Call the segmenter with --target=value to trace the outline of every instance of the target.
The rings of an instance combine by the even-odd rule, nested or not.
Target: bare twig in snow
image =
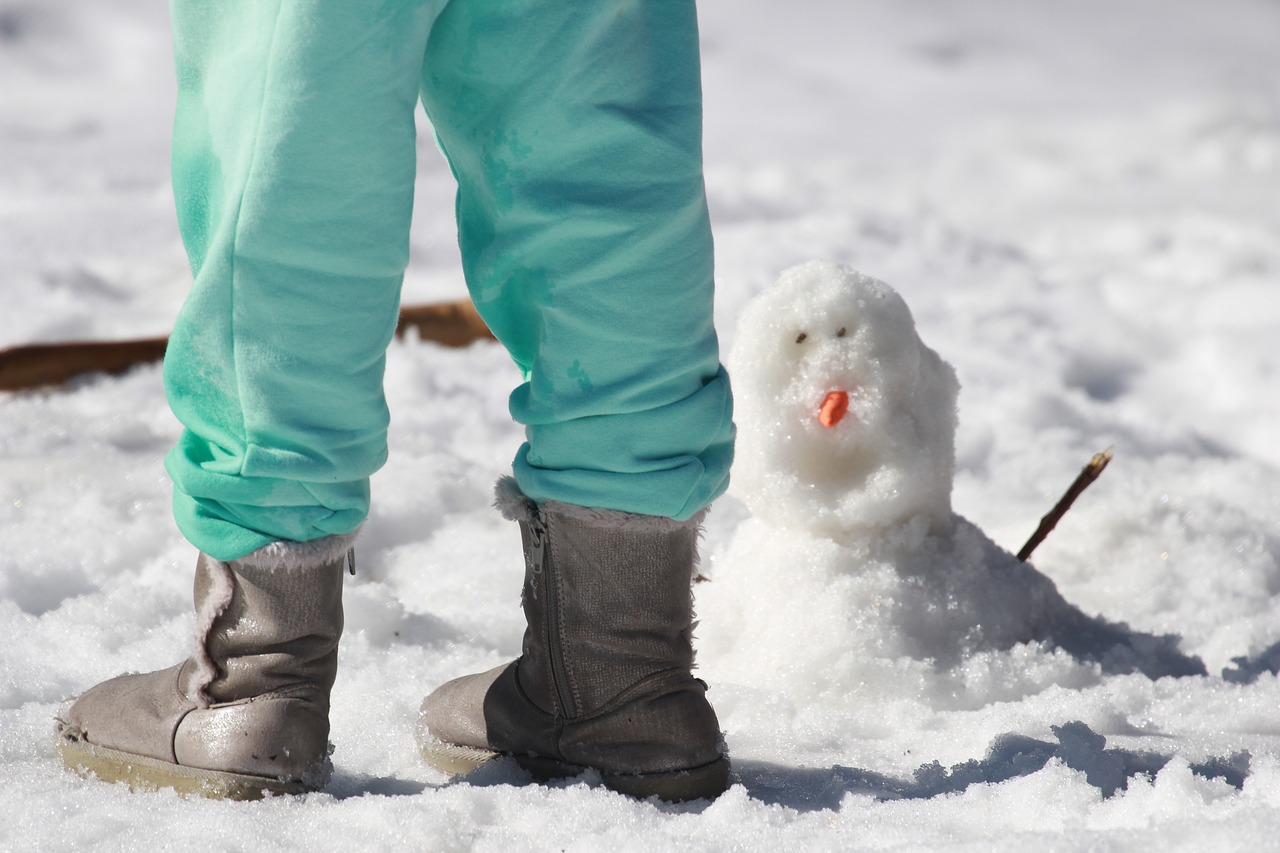
[[[1050,512],[1043,517],[1036,531],[1017,554],[1019,561],[1026,561],[1032,553],[1044,540],[1069,509],[1073,503],[1100,474],[1111,460],[1113,456],[1112,448],[1094,455]]]

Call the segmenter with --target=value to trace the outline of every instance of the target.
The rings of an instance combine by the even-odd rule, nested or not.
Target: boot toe
[[[511,664],[507,663],[485,672],[466,676],[447,682],[428,695],[422,703],[419,730],[420,738],[429,738],[442,743],[482,750],[491,750],[484,710],[485,698],[493,684]]]
[[[184,696],[179,688],[180,665],[153,673],[122,675],[97,685],[84,693],[71,707],[61,720],[60,733],[64,739],[87,742],[100,747],[174,763],[173,740],[179,721],[197,705]]]

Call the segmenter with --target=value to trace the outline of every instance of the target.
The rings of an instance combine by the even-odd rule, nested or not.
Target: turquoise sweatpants
[[[415,170],[414,106],[420,96],[458,183],[457,219],[466,280],[476,307],[527,377],[510,397],[510,413],[527,431],[513,465],[518,484],[532,498],[685,519],[724,491],[732,454],[731,396],[712,323],[712,248],[701,171],[701,105],[695,12],[692,0],[431,0],[172,0],[179,93],[173,144],[173,179],[179,223],[196,281],[173,330],[163,370],[168,401],[185,429],[167,460],[179,528],[194,545],[217,559],[232,560],[275,540],[305,541],[354,530],[369,512],[369,477],[386,459],[387,408],[382,389],[385,351],[393,333],[405,266]]]

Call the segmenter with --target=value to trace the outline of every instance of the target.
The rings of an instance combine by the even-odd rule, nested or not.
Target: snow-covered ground
[[[1280,824],[1280,460],[1280,4],[1272,0],[792,0],[703,0],[708,185],[716,225],[720,329],[730,347],[743,307],[784,269],[809,258],[831,257],[892,284],[910,305],[921,338],[957,370],[960,386],[953,508],[998,545],[1016,551],[1091,454],[1113,445],[1116,459],[1034,556],[1035,566],[1078,608],[1148,634],[1176,635],[1209,674],[1154,680],[1034,644],[944,643],[945,631],[888,637],[901,621],[850,613],[848,635],[816,632],[840,623],[830,561],[780,558],[743,502],[728,496],[712,512],[704,542],[700,662],[736,762],[737,784],[714,804],[664,805],[631,801],[583,781],[549,787],[524,785],[516,768],[501,763],[464,782],[448,782],[419,763],[412,737],[418,701],[445,678],[497,664],[519,649],[519,535],[487,506],[521,436],[504,414],[516,373],[494,344],[455,352],[412,341],[393,344],[388,367],[392,462],[374,478],[375,505],[346,599],[347,623],[333,713],[336,775],[325,793],[255,804],[181,800],[169,793],[137,795],[65,773],[53,749],[53,719],[69,696],[114,673],[169,666],[186,647],[193,554],[172,526],[161,456],[177,435],[154,367],[78,381],[63,391],[0,396],[0,841],[2,849],[885,849],[1269,849]],[[188,287],[167,186],[167,133],[173,92],[164,4],[158,0],[0,0],[0,343],[164,334]],[[448,176],[424,130],[407,302],[461,296]],[[979,622],[998,625],[1009,613],[996,596],[951,602]],[[886,607],[910,610],[905,586],[883,583]],[[854,565],[841,582],[870,585]]]

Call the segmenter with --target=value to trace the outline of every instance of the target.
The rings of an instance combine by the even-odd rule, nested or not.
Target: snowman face
[[[733,488],[763,521],[830,535],[902,523],[918,515],[947,516],[953,471],[956,382],[951,368],[920,342],[907,306],[898,294],[883,283],[829,261],[814,261],[786,271],[776,285],[751,303],[740,320],[730,365],[734,385],[739,436]]]

